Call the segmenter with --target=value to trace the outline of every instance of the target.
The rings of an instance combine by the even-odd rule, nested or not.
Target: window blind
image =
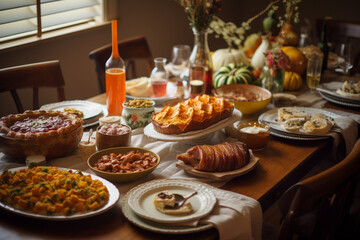
[[[56,29],[92,21],[102,21],[103,13],[103,0],[21,0],[0,0],[0,41],[3,41],[25,36],[36,35],[41,36],[42,33]],[[40,11],[37,10],[39,6]]]

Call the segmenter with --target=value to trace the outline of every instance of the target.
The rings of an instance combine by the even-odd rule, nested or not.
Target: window
[[[103,22],[103,0],[19,0],[1,0],[0,5],[0,43],[24,37],[33,36],[41,37],[43,33],[59,29],[84,23],[97,22]]]

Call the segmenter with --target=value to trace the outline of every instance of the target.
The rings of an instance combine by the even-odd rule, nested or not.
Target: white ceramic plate
[[[321,84],[317,87],[317,89],[319,92],[320,93],[324,93],[331,97],[333,99],[340,101],[346,101],[347,103],[351,103],[360,105],[360,99],[344,96],[337,93],[335,92],[342,87],[343,83],[344,82],[339,82],[335,81],[333,82]]]
[[[347,101],[344,101],[344,99],[338,98],[332,95],[322,91],[319,91],[319,94],[326,100],[330,102],[344,106],[360,108],[360,103],[355,103]]]
[[[312,140],[321,139],[329,137],[327,134],[311,134],[300,131],[298,132],[290,132],[283,128],[281,124],[270,124],[272,123],[268,124],[270,128],[270,134],[279,136],[280,135],[293,137],[297,139],[298,140]],[[272,109],[264,113],[259,116],[258,120],[260,123],[273,122],[277,122],[278,114],[278,108],[274,109]],[[341,117],[338,115],[321,109],[305,107],[297,107],[299,110],[307,112],[310,116],[314,114],[323,114],[330,117],[336,119],[334,118]]]
[[[139,227],[143,229],[155,232],[167,234],[185,234],[198,232],[203,231],[214,227],[210,224],[200,224],[196,226],[192,226],[176,224],[166,224],[152,221],[145,218],[141,217],[134,212],[129,205],[129,197],[134,193],[130,190],[123,198],[121,204],[121,208],[124,215],[130,222]]]
[[[306,141],[310,141],[321,140],[329,137],[331,136],[315,136],[309,137],[298,135],[292,134],[288,134],[282,131],[277,131],[273,129],[270,129],[270,134],[273,136],[279,137],[287,139],[295,140]]]
[[[28,212],[13,208],[12,206],[0,202],[0,208],[16,214],[32,218],[39,219],[55,221],[63,221],[81,219],[86,218],[100,214],[105,212],[111,209],[118,201],[120,197],[120,194],[118,190],[115,185],[108,181],[95,175],[90,174],[83,172],[81,172],[85,175],[91,175],[92,179],[96,179],[102,182],[107,188],[109,192],[109,199],[107,203],[101,208],[94,211],[83,213],[74,214],[69,216],[54,216],[38,214]],[[19,167],[17,168],[13,168],[7,171],[18,171],[21,169],[27,169],[27,167]],[[63,168],[58,168],[64,170],[70,170],[77,171],[79,170]]]
[[[74,100],[72,101],[66,101],[54,103],[44,105],[39,109],[48,110],[59,111],[63,111],[65,107],[66,108],[75,108],[75,109],[83,112],[84,116],[83,120],[87,120],[95,117],[99,115],[103,112],[103,105],[96,103],[88,101],[78,100]]]
[[[251,150],[250,151],[250,162],[245,166],[239,169],[231,171],[223,172],[205,172],[196,170],[191,166],[186,164],[182,161],[178,160],[176,164],[176,166],[184,170],[190,174],[196,176],[212,179],[218,181],[222,181],[229,180],[238,176],[244,175],[253,169],[254,169],[257,164],[259,160],[259,158],[254,156]]]
[[[152,97],[135,97],[130,95],[126,95],[126,98],[129,99],[149,99],[154,101],[156,105],[162,104],[163,103],[169,100],[177,98],[175,97],[160,97],[156,98]]]
[[[178,223],[190,221],[198,219],[207,215],[211,212],[215,205],[217,200],[213,192],[205,185],[199,182],[190,181],[175,179],[167,179],[163,180],[154,180],[138,186],[132,189],[132,193],[129,197],[128,202],[132,210],[138,215],[142,217],[156,222],[165,223]],[[167,190],[171,193],[177,193],[186,196],[196,191],[199,193],[188,200],[191,204],[193,209],[192,213],[184,215],[171,215],[162,213],[156,209],[153,203],[153,199],[155,195],[163,190]]]
[[[152,123],[148,124],[144,129],[144,134],[149,137],[157,140],[166,141],[183,141],[196,139],[202,137],[206,135],[214,132],[232,124],[237,121],[242,117],[242,113],[238,110],[235,107],[234,110],[231,116],[213,125],[212,125],[205,129],[201,130],[188,132],[181,134],[172,134],[170,135],[157,132],[154,128]]]

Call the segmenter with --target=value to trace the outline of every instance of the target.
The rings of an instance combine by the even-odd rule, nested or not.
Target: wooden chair
[[[52,61],[42,62],[18,66],[0,69],[0,92],[10,91],[12,95],[19,113],[24,112],[24,109],[18,94],[16,90],[24,88],[33,88],[33,110],[39,109],[39,87],[53,87],[57,88],[57,101],[65,101],[65,93],[64,88],[65,84],[62,73],[59,60]]]
[[[360,73],[360,46],[359,48],[360,40],[360,22],[345,21],[330,19],[318,19],[316,23],[316,28],[317,36],[320,40],[323,23],[326,23],[327,31],[327,40],[333,47],[337,44],[341,42],[348,42],[346,41],[354,42],[354,60],[352,72]]]
[[[118,42],[118,47],[119,53],[121,57],[125,62],[126,72],[126,79],[132,79],[137,77],[136,73],[135,64],[135,59],[142,59],[146,61],[146,63],[149,76],[154,66],[153,59],[149,46],[145,37],[143,36],[139,36],[132,38],[121,41]],[[101,92],[106,92],[105,75],[105,64],[111,55],[112,48],[111,43],[107,45],[93,51],[89,53],[89,58],[95,60],[96,70],[98,76],[99,86]]]
[[[344,239],[344,235],[349,212],[360,175],[360,138],[356,143],[350,154],[342,161],[334,166],[316,175],[301,181],[286,191],[279,201],[280,209],[284,217],[276,239],[292,239],[293,236],[307,236],[307,239]],[[305,227],[300,225],[305,222]]]

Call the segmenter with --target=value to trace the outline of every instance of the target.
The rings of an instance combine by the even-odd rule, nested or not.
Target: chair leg
[[[12,96],[15,102],[18,112],[19,113],[25,112],[24,111],[24,110],[19,97],[16,91],[17,90],[10,90]]]

